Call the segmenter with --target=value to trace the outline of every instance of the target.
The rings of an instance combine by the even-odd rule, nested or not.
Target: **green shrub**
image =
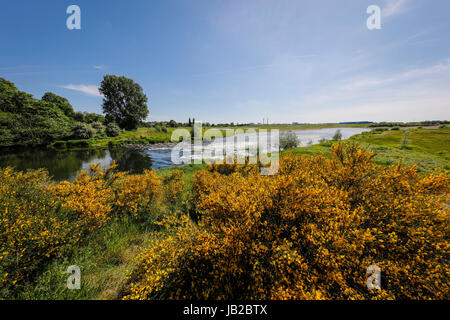
[[[106,126],[106,133],[108,137],[115,137],[119,136],[121,130],[120,129],[118,125],[112,122]]]
[[[295,133],[291,132],[286,132],[288,133],[282,133],[280,137],[280,148],[281,150],[285,150],[295,148],[299,146],[300,145],[300,141],[298,137]]]
[[[332,139],[335,141],[339,141],[342,140],[342,134],[340,130],[338,129],[335,133]]]
[[[96,131],[91,125],[84,123],[77,123],[73,128],[73,134],[74,138],[79,139],[89,139],[93,137],[96,133]]]
[[[397,131],[401,129],[398,127],[393,127],[391,130]]]
[[[93,122],[92,124],[91,122],[91,126],[98,132],[96,133],[103,132],[105,130],[105,126],[100,122]]]
[[[168,132],[168,130],[166,126],[163,126],[159,124],[158,124],[154,126],[156,127],[155,128],[157,132],[161,132],[166,133]]]

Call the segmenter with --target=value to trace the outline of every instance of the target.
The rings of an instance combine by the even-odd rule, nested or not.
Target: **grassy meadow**
[[[356,142],[363,147],[375,154],[374,161],[379,164],[388,165],[397,164],[400,160],[405,165],[417,165],[420,172],[428,172],[436,168],[450,169],[450,128],[414,128],[412,129],[393,130],[377,131],[374,130],[351,137],[349,141]],[[329,155],[331,151],[331,146],[337,142],[328,141],[320,144],[306,147],[302,147],[285,151],[297,155],[310,155],[318,153]]]

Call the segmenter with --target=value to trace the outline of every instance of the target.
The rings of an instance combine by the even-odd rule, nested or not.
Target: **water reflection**
[[[79,171],[83,169],[88,169],[92,163],[98,163],[103,168],[107,168],[115,159],[120,170],[132,173],[142,173],[144,169],[148,169],[153,167],[153,159],[143,151],[124,148],[116,148],[108,150],[103,149],[65,150],[49,149],[36,149],[16,151],[5,151],[0,154],[0,167],[12,167],[22,171],[30,169],[46,168],[53,179],[59,181],[66,180],[70,181],[74,179]]]
[[[33,149],[18,151],[1,151],[0,156],[0,167],[10,166],[22,171],[29,169],[35,169],[44,168],[48,170],[55,180],[64,180],[70,178],[83,167],[83,165],[95,159],[102,159],[106,157],[108,151],[100,149],[84,150],[61,150],[49,149]]]
[[[111,160],[115,160],[118,165],[118,169],[121,171],[127,171],[132,174],[136,174],[141,173],[146,169],[152,168],[153,162],[152,158],[140,150],[135,149],[131,149],[118,147],[119,148],[110,149],[109,152]]]

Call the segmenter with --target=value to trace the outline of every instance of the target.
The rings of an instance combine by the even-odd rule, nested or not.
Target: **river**
[[[17,151],[0,151],[0,167],[14,167],[18,170],[36,169],[41,168],[47,169],[51,176],[57,181],[68,180],[72,180],[80,170],[88,168],[93,163],[100,163],[101,167],[106,167],[110,165],[112,161],[116,161],[120,170],[132,173],[140,173],[145,169],[151,168],[156,169],[167,167],[174,166],[171,160],[171,148],[166,146],[162,147],[142,146],[138,147],[116,147],[112,149],[92,149],[78,150],[64,149],[42,148]],[[330,140],[333,136],[336,130],[340,129],[344,140],[359,133],[370,130],[365,128],[323,128],[325,129],[301,130],[293,131],[300,139],[301,146],[316,144],[322,139]],[[222,142],[217,140],[214,143]],[[223,138],[226,139],[235,139],[233,138]]]

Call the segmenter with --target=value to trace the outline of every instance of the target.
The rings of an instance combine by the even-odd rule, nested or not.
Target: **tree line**
[[[36,99],[30,94],[19,90],[13,82],[0,78],[0,147],[35,146],[48,145],[58,140],[81,139],[87,139],[95,137],[118,136],[121,130],[135,130],[148,115],[147,97],[143,92],[142,87],[131,79],[112,75],[106,75],[101,84],[99,90],[103,95],[103,115],[85,112],[75,112],[69,101],[65,98],[50,92],[45,93],[41,99]]]

